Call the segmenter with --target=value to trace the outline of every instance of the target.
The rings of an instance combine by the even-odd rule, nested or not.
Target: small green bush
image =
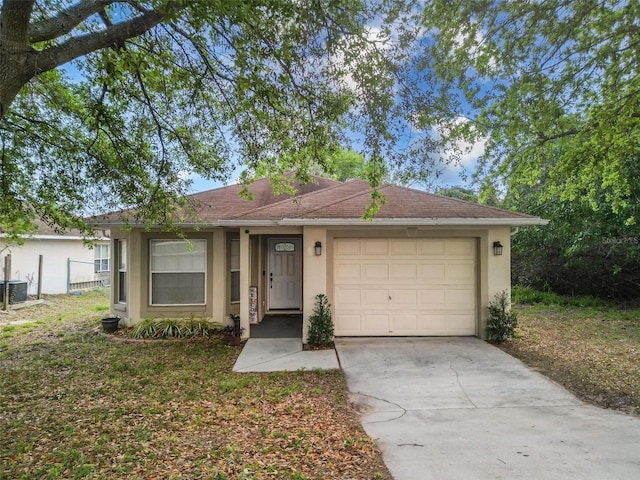
[[[211,333],[219,330],[223,327],[218,323],[213,323],[203,319],[198,319],[192,318],[188,320],[164,319],[147,319],[134,325],[130,330],[130,336],[134,338],[182,338],[209,337]]]
[[[494,300],[490,302],[488,307],[489,313],[486,330],[488,340],[501,342],[512,337],[517,325],[517,314],[511,310],[509,294],[504,290],[494,296]]]
[[[512,290],[512,302],[519,304],[527,304],[531,305],[535,304],[565,306],[592,307],[598,307],[606,305],[606,302],[602,299],[590,296],[565,296],[559,295],[549,290],[545,291],[536,290],[530,287],[522,286],[514,286]]]
[[[323,294],[318,294],[315,298],[314,310],[309,318],[309,328],[307,338],[308,344],[315,347],[324,347],[333,345],[334,329],[331,313],[331,306],[328,302],[327,296]]]

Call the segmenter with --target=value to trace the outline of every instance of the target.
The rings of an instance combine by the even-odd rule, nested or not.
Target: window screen
[[[205,304],[206,276],[206,240],[202,239],[188,241],[182,240],[151,240],[150,249],[151,295],[151,305],[172,305]]]
[[[230,242],[230,271],[231,279],[230,277],[231,293],[231,302],[240,302],[240,239],[232,239]]]

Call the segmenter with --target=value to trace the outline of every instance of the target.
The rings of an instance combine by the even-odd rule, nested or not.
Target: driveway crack
[[[471,399],[465,390],[460,380],[459,372],[454,368],[454,363],[457,359],[461,358],[471,362],[473,361],[469,358],[458,355],[450,362],[449,368],[454,372],[456,377],[456,381],[459,387],[463,393],[465,397],[473,406],[476,410],[478,407]]]
[[[379,423],[384,423],[394,421],[403,417],[407,413],[407,409],[398,404],[382,398],[360,392],[357,392],[358,395],[380,401],[399,408],[402,412],[401,414],[395,417],[389,419],[369,422],[366,422],[372,424]]]

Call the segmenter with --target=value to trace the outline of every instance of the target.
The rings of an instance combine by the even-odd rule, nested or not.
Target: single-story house
[[[342,182],[316,177],[313,183],[300,185],[296,196],[274,195],[267,178],[251,183],[252,201],[239,197],[241,185],[232,185],[192,195],[200,218],[197,223],[181,225],[188,237],[189,243],[174,235],[130,225],[123,219],[124,211],[93,218],[97,226],[111,229],[113,266],[111,311],[131,324],[146,318],[192,317],[223,321],[231,314],[239,314],[244,336],[250,335],[249,323],[258,322],[266,315],[301,314],[304,339],[317,294],[326,294],[332,306],[335,336],[484,336],[488,304],[499,291],[510,289],[510,236],[512,227],[545,224],[537,217],[388,184],[380,188],[387,201],[370,222],[360,219],[371,200],[369,183],[360,180]]]
[[[59,231],[39,219],[36,223],[37,230],[24,238],[22,244],[12,243],[0,230],[0,277],[4,282],[4,258],[11,254],[11,264],[10,281],[27,282],[29,295],[37,293],[38,277],[41,272],[41,294],[59,294],[108,284],[110,277],[110,240],[108,231],[97,232],[98,236],[92,249],[87,245],[83,236],[78,230]],[[40,269],[40,256],[42,256],[42,264]]]

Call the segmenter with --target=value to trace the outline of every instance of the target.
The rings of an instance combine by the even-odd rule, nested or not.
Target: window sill
[[[205,307],[208,305],[205,303],[202,303],[198,304],[149,304],[148,307],[151,308],[157,307],[161,308],[165,307],[178,308],[184,308],[186,309],[194,307]]]

